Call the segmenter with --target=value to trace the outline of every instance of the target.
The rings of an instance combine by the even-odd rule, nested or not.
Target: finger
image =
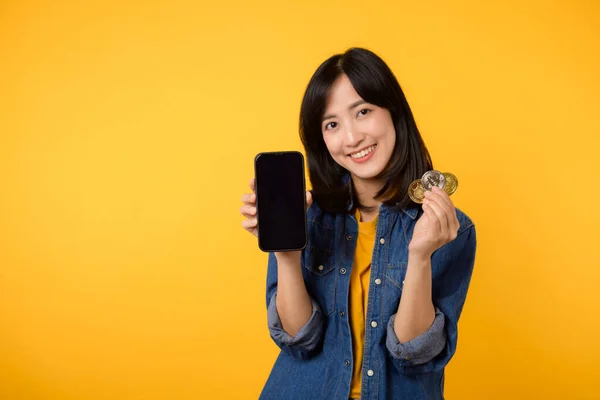
[[[445,212],[436,201],[426,199],[423,203],[431,208],[437,217],[439,224],[439,230],[444,237],[449,236],[448,220]]]
[[[452,203],[447,201],[444,197],[444,195],[448,196],[447,195],[446,193],[442,191],[443,193],[444,194],[440,193],[439,188],[436,187],[431,191],[426,192],[426,198],[430,200],[435,201],[439,204],[440,207],[446,211],[450,212],[453,207]]]
[[[312,197],[312,193],[311,191],[307,191],[306,194],[306,204],[308,209],[311,205],[313,200]]]
[[[250,230],[254,229],[257,225],[257,219],[253,218],[254,219],[246,219],[242,221],[242,225],[246,230]]]
[[[245,205],[240,208],[240,212],[244,217],[252,219],[256,214],[256,207],[254,207],[249,205]]]
[[[433,191],[441,197],[446,203],[450,208],[448,211],[449,222],[450,232],[455,232],[459,230],[460,224],[457,217],[456,209],[449,195],[443,190],[438,187],[433,187]],[[456,237],[455,233],[452,237]]]
[[[454,207],[452,200],[451,200],[449,195],[442,189],[436,186],[434,186],[432,190],[432,193],[434,193],[440,196],[445,202],[449,207]]]
[[[255,192],[255,178],[251,178],[249,185],[249,186],[253,193]]]
[[[255,205],[256,203],[256,196],[253,192],[252,194],[244,194],[241,199],[242,202],[247,205]]]
[[[446,215],[448,221],[448,225],[450,229],[452,226],[453,220],[456,214],[454,206],[448,204],[440,193],[436,191],[437,192],[428,192],[425,197],[430,201],[434,201],[443,211]]]
[[[432,230],[437,231],[440,229],[440,223],[439,219],[430,205],[430,202],[425,202],[425,200],[422,206],[424,213],[428,217],[428,221],[430,226]]]

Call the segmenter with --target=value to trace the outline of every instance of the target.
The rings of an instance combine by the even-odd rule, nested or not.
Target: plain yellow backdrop
[[[253,173],[253,158],[258,151],[302,150],[297,133],[299,107],[303,91],[315,68],[329,56],[353,46],[365,46],[379,53],[394,70],[410,102],[437,169],[454,173],[460,182],[453,201],[475,221],[479,245],[473,281],[459,326],[459,350],[447,369],[447,399],[598,399],[600,313],[598,177],[600,141],[600,5],[595,0],[408,2],[308,1],[211,2],[153,1],[2,1],[0,5],[0,400],[87,399],[256,399],[278,352],[267,333],[265,292],[266,256],[241,226],[240,199]]]

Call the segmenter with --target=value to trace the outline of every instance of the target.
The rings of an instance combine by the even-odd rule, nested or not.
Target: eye
[[[325,125],[325,130],[329,130],[334,129],[337,125],[337,123],[335,122],[329,122],[329,123]]]
[[[363,109],[359,111],[359,115],[363,116],[369,113],[372,110],[367,109]]]

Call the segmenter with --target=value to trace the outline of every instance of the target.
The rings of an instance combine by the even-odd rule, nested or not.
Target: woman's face
[[[342,74],[334,83],[327,99],[325,112],[321,127],[326,146],[333,159],[341,166],[350,172],[354,180],[370,181],[386,167],[394,149],[396,137],[394,125],[388,110],[365,102],[357,93],[346,75]]]

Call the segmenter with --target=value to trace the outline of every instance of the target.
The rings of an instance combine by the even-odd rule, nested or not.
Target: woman
[[[308,244],[304,251],[269,254],[267,278],[268,325],[272,339],[282,350],[261,394],[261,399],[380,399],[443,399],[444,369],[456,351],[458,322],[466,297],[475,259],[476,233],[472,221],[455,207],[446,192],[436,187],[427,192],[422,205],[414,203],[408,195],[409,184],[434,168],[399,83],[384,61],[369,50],[354,47],[343,54],[334,55],[319,66],[308,84],[301,107],[300,134],[306,153],[313,193],[307,192]],[[257,235],[256,195],[250,192],[242,197],[243,228]]]

